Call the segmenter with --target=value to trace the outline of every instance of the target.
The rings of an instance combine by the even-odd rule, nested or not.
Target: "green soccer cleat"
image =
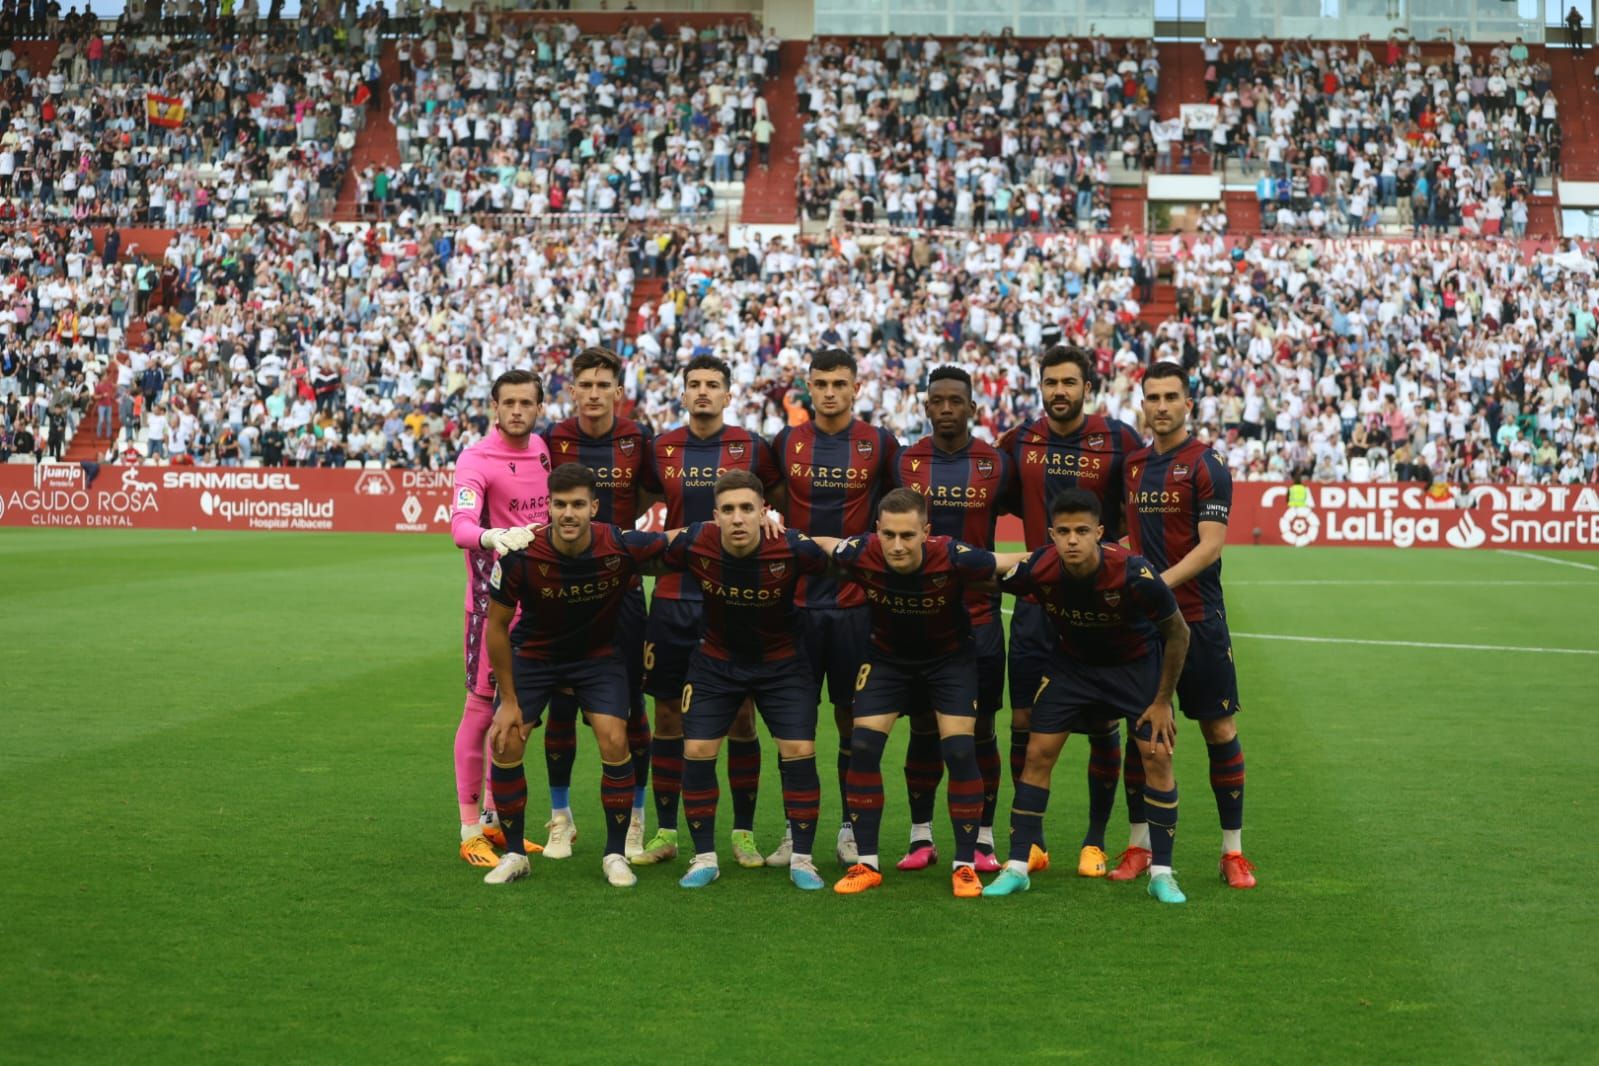
[[[678,829],[657,829],[654,835],[646,845],[640,854],[630,857],[629,861],[635,865],[648,865],[675,860],[678,853]]]
[[[681,888],[696,889],[708,886],[719,877],[719,866],[713,862],[695,862],[678,882]]]
[[[734,829],[731,834],[731,845],[734,858],[741,867],[750,868],[765,867],[765,860],[756,845],[753,831]]]
[[[1169,873],[1161,873],[1150,878],[1148,888],[1148,894],[1160,902],[1171,904],[1181,904],[1187,902],[1186,897],[1178,885],[1173,874]]]
[[[999,873],[995,880],[983,889],[982,896],[987,897],[999,897],[1025,892],[1030,889],[1030,877],[1025,873],[1019,873],[1008,867]]]

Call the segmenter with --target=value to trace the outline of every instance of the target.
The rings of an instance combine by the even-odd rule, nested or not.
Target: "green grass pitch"
[[[632,892],[608,889],[599,872],[597,753],[580,737],[578,856],[562,864],[535,859],[532,879],[493,890],[457,858],[450,746],[460,708],[461,557],[438,537],[4,531],[0,554],[0,1063],[366,1062],[873,1061],[1592,1062],[1599,1037],[1595,960],[1597,656],[1550,649],[1594,649],[1599,556],[1231,548],[1225,569],[1245,711],[1239,722],[1250,766],[1246,842],[1262,887],[1234,893],[1215,880],[1219,836],[1198,729],[1182,728],[1177,755],[1183,801],[1176,862],[1190,905],[1163,909],[1136,887],[1079,880],[1072,868],[1085,805],[1083,742],[1072,741],[1057,773],[1048,827],[1058,865],[1013,900],[953,901],[946,873],[894,874],[870,896],[801,895],[780,871],[725,869],[719,884],[694,894],[674,886],[684,864],[646,870]],[[902,726],[888,757],[885,858],[897,857],[908,827],[898,773]],[[771,846],[781,830],[775,752],[767,743],[759,839]],[[1277,641],[1249,634],[1541,649],[1515,650]],[[544,819],[543,767],[530,760],[530,813]],[[824,753],[824,825],[838,809]]]

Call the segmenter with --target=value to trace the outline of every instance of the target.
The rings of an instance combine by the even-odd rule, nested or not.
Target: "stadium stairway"
[[[1157,326],[1162,322],[1174,316],[1176,312],[1176,290],[1174,285],[1168,282],[1157,281],[1153,291],[1153,299],[1146,304],[1141,305],[1139,317],[1142,321],[1151,326]]]
[[[1147,197],[1144,185],[1136,186],[1114,186],[1111,190],[1111,214],[1110,227],[1112,232],[1119,233],[1126,227],[1131,227],[1134,233],[1144,233],[1146,228],[1145,207]]]
[[[794,77],[803,65],[808,45],[805,41],[785,41],[780,50],[781,74],[767,86],[765,95],[776,129],[773,135],[770,166],[763,170],[757,163],[751,166],[748,178],[745,182],[741,218],[742,223],[793,224],[797,222],[797,195],[798,149],[801,141],[798,103]],[[783,117],[790,117],[788,121],[777,121]]]
[[[665,280],[658,277],[641,277],[635,280],[624,329],[624,337],[631,342],[637,337],[639,330],[639,311],[645,304],[658,302],[665,291]]]
[[[1260,233],[1261,219],[1259,204],[1253,191],[1223,191],[1223,207],[1228,220],[1230,233],[1242,235]]]
[[[366,126],[358,136],[352,152],[351,163],[342,183],[334,209],[334,218],[342,220],[356,219],[356,190],[358,173],[369,165],[392,166],[400,163],[396,130],[389,117],[392,98],[383,99],[379,107],[369,111]],[[382,72],[380,98],[400,79],[400,68],[396,44],[391,41],[383,46],[379,61]]]
[[[1599,128],[1599,89],[1593,74],[1594,52],[1578,53],[1570,49],[1545,49],[1552,71],[1552,81],[1558,104],[1561,125],[1568,133],[1562,147],[1562,175],[1566,180],[1583,181],[1599,180],[1599,140],[1591,136],[1576,136],[1574,131],[1592,131]],[[1529,218],[1529,234],[1533,228]]]
[[[1187,103],[1203,103],[1207,101],[1204,79],[1205,64],[1200,43],[1176,43],[1162,42],[1158,45],[1161,67],[1162,85],[1156,103],[1157,117],[1163,121],[1179,117],[1181,105]]]

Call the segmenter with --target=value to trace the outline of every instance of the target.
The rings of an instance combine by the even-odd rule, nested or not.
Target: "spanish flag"
[[[162,95],[154,93],[147,93],[147,125],[168,128],[177,128],[182,125],[186,112],[185,106],[181,98]]]

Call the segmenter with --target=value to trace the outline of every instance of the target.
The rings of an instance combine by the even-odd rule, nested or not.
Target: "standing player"
[[[1099,502],[1109,540],[1120,539],[1120,496],[1124,458],[1143,444],[1131,426],[1102,416],[1085,414],[1085,403],[1096,387],[1091,354],[1077,347],[1053,346],[1042,356],[1039,373],[1045,417],[1008,432],[998,444],[1015,466],[1014,492],[1010,510],[1022,517],[1027,548],[1035,549],[1049,544],[1049,509],[1057,494],[1072,487],[1090,492]],[[1018,781],[1026,758],[1031,706],[1055,644],[1047,615],[1040,604],[1018,597],[1012,622],[1009,661],[1012,719],[1010,758],[1013,781]],[[1089,731],[1090,753],[1088,768],[1090,832],[1082,844],[1078,873],[1095,878],[1105,874],[1104,831],[1113,808],[1122,755],[1118,726],[1112,721],[1104,731]],[[1036,869],[1048,866],[1048,855],[1041,840],[1038,854],[1031,857]]]
[[[612,886],[631,887],[638,881],[624,854],[629,805],[634,801],[634,770],[627,742],[628,691],[626,670],[616,643],[621,611],[640,574],[666,547],[667,537],[592,522],[599,506],[595,474],[577,462],[558,466],[549,479],[551,525],[536,530],[528,547],[508,554],[492,569],[486,641],[499,687],[498,707],[493,719],[491,784],[507,839],[507,851],[483,880],[491,884],[506,883],[527,875],[530,866],[521,846],[527,791],[523,762],[526,735],[558,688],[569,686],[590,717],[603,762],[601,796],[607,832],[601,869]]]
[[[974,409],[971,377],[959,367],[941,366],[929,374],[924,411],[934,432],[900,453],[895,474],[898,485],[916,490],[926,499],[931,533],[992,551],[1000,502],[1007,492],[1011,470],[1005,455],[969,433]],[[981,872],[997,872],[992,831],[1001,766],[994,720],[1004,700],[1005,648],[998,593],[970,588],[966,601],[976,644],[977,696],[976,757],[983,784],[983,810],[977,840],[976,869]],[[897,867],[902,870],[920,870],[938,862],[932,839],[931,819],[944,763],[937,724],[922,714],[912,717],[904,770],[912,817],[910,848]]]
[[[493,717],[494,674],[483,644],[483,631],[489,608],[489,579],[497,554],[525,547],[532,539],[525,526],[547,520],[549,454],[544,442],[532,433],[544,400],[541,380],[528,371],[513,370],[500,375],[491,387],[491,410],[495,423],[485,438],[462,452],[454,473],[451,531],[456,545],[465,550],[467,573],[465,633],[466,701],[454,746],[455,772],[461,823],[460,856],[473,866],[494,867],[496,859],[489,837],[501,835],[491,813],[480,824],[479,805],[482,799],[486,737]],[[495,839],[504,848],[512,841]]]
[[[913,489],[900,488],[887,493],[880,504],[877,532],[836,543],[831,555],[850,582],[863,589],[871,620],[870,646],[857,676],[850,767],[848,775],[850,814],[860,855],[834,891],[853,895],[883,883],[877,854],[883,803],[881,759],[892,726],[899,715],[925,706],[935,720],[943,760],[949,767],[948,807],[956,839],[952,887],[957,898],[976,898],[983,890],[974,866],[983,801],[983,781],[978,765],[973,731],[979,712],[977,647],[968,606],[973,586],[991,585],[997,565],[1006,568],[1025,562],[1026,553],[1001,556],[947,537],[930,537],[927,499]],[[834,543],[819,537],[824,548]]]
[[[779,482],[772,454],[765,442],[739,427],[724,425],[724,413],[729,401],[731,370],[725,362],[712,356],[696,356],[684,370],[684,399],[689,415],[688,424],[659,435],[654,441],[649,488],[661,492],[666,502],[668,529],[712,520],[715,512],[715,485],[719,477],[732,470],[752,471],[764,486],[774,490]],[[647,623],[644,648],[645,690],[654,698],[656,713],[652,761],[657,818],[657,831],[634,861],[643,865],[671,860],[677,856],[679,798],[682,788],[684,737],[680,702],[691,656],[701,641],[702,615],[700,586],[678,574],[668,574],[655,584]],[[745,706],[734,723],[729,744],[729,779],[734,808],[733,851],[741,866],[763,865],[753,834],[761,756],[751,708]]]
[[[899,445],[892,433],[853,417],[858,374],[855,360],[841,348],[819,350],[812,358],[807,380],[815,411],[815,420],[782,430],[772,443],[787,494],[785,517],[788,526],[816,537],[844,538],[870,530],[878,500],[890,487]],[[854,865],[859,857],[848,815],[846,779],[850,756],[855,678],[867,645],[870,623],[860,588],[841,584],[833,576],[821,575],[804,581],[800,593],[806,649],[819,688],[825,679],[839,738],[837,774],[844,815],[838,837],[837,857],[845,866]],[[773,866],[785,863],[788,837],[767,862]]]
[[[807,672],[800,668],[795,593],[801,577],[823,573],[829,564],[825,552],[802,533],[790,530],[774,537],[763,537],[764,487],[760,478],[746,470],[731,470],[715,481],[715,522],[693,524],[673,540],[663,560],[703,592],[704,639],[692,655],[681,696],[686,741],[683,802],[697,854],[679,884],[686,888],[702,888],[719,877],[714,831],[718,795],[715,762],[721,742],[743,705],[753,699],[778,745],[785,809],[792,835],[789,878],[802,890],[820,890],[824,885],[811,857],[819,809],[820,784],[815,761],[816,693]]]
[[[1239,709],[1238,689],[1220,577],[1232,491],[1229,470],[1213,451],[1191,436],[1186,424],[1193,405],[1186,373],[1178,363],[1163,362],[1152,365],[1143,382],[1145,420],[1154,434],[1152,445],[1130,455],[1126,467],[1126,522],[1132,550],[1147,559],[1173,591],[1191,632],[1186,661],[1176,691],[1183,716],[1198,722],[1207,744],[1211,783],[1222,826],[1221,878],[1232,888],[1254,888],[1253,868],[1241,851],[1245,765],[1234,717]],[[1146,774],[1136,745],[1128,744],[1125,783],[1130,824],[1130,842],[1110,876],[1114,880],[1132,880],[1151,864],[1150,835],[1140,786]]]
[[[649,502],[641,487],[649,478],[650,438],[640,424],[615,414],[621,395],[622,362],[613,352],[599,346],[581,350],[571,364],[577,414],[547,429],[544,436],[555,464],[577,461],[595,472],[598,503],[597,522],[632,530]],[[626,855],[631,858],[643,852],[644,798],[650,760],[650,730],[643,699],[643,656],[645,605],[642,584],[635,581],[618,616],[618,650],[627,669],[629,694],[628,743],[633,759],[636,794],[627,835]],[[551,700],[544,744],[551,810],[544,856],[555,859],[569,857],[577,834],[568,799],[576,752],[577,701],[570,693],[557,693]]]
[[[1051,506],[1050,545],[1040,549],[1001,581],[1006,591],[1036,596],[1056,634],[1056,648],[1035,696],[1028,751],[1012,809],[1010,860],[982,894],[1000,897],[1029,889],[1030,859],[1042,834],[1053,769],[1071,730],[1098,729],[1107,718],[1125,718],[1143,756],[1147,774],[1146,803],[1153,828],[1150,894],[1164,904],[1186,902],[1172,872],[1172,852],[1178,816],[1178,793],[1172,766],[1175,727],[1171,698],[1187,650],[1188,628],[1172,594],[1147,561],[1117,544],[1100,544],[1104,532],[1096,495],[1073,488],[1059,495]]]

